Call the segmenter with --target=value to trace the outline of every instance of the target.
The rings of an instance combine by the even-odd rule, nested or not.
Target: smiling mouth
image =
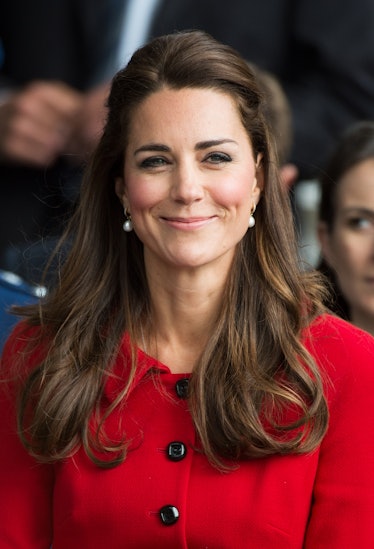
[[[195,229],[203,227],[209,224],[213,221],[217,219],[216,215],[211,216],[203,217],[191,217],[187,218],[177,217],[160,217],[160,220],[168,225],[178,229],[187,230]]]

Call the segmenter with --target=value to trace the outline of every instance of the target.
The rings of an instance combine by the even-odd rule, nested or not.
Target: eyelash
[[[140,162],[140,167],[143,168],[147,169],[152,168],[157,168],[166,164],[167,164],[171,163],[166,159],[162,157],[158,156],[154,156],[145,159]]]
[[[373,226],[373,221],[367,218],[363,217],[352,217],[352,218],[348,220],[348,225],[352,228],[358,230],[366,229],[374,227]]]
[[[210,153],[205,157],[204,161],[212,161],[213,164],[223,163],[227,163],[232,161],[232,159],[228,154],[219,152],[212,152],[214,153]]]
[[[158,156],[151,156],[153,157],[146,158],[140,162],[140,167],[145,169],[156,168],[166,165],[171,163],[166,158]],[[217,152],[212,152],[207,155],[202,161],[205,162],[218,165],[218,164],[231,162],[232,160],[231,156],[225,153]]]

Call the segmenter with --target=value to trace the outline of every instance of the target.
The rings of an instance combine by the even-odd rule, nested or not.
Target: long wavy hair
[[[135,351],[125,388],[104,413],[101,404],[102,390],[109,376],[124,333],[134,342],[140,341],[141,329],[151,331],[151,308],[143,258],[143,245],[135,233],[125,234],[122,230],[123,210],[114,190],[115,178],[123,173],[124,154],[129,138],[129,124],[135,108],[151,94],[165,87],[173,89],[194,88],[215,90],[233,97],[256,155],[262,153],[266,186],[256,212],[256,228],[248,231],[238,246],[220,312],[205,349],[192,373],[189,391],[189,407],[204,452],[213,464],[224,468],[227,460],[259,457],[271,454],[310,451],[318,445],[326,430],[328,414],[320,372],[304,346],[302,334],[312,319],[322,310],[321,286],[314,274],[300,270],[291,206],[279,178],[273,142],[265,121],[262,98],[255,76],[237,52],[201,31],[186,31],[156,38],[135,52],[127,66],[115,75],[108,100],[108,115],[103,134],[85,174],[78,208],[64,237],[70,247],[68,257],[61,268],[58,283],[40,306],[23,310],[29,324],[38,326],[37,346],[46,350],[28,378],[22,391],[18,415],[20,436],[27,449],[40,460],[50,462],[71,456],[82,444],[92,460],[104,467],[120,464],[126,457],[126,432],[122,442],[108,441],[105,435],[105,418],[124,402],[136,369]],[[93,434],[90,425],[96,417],[97,432]],[[292,410],[292,421],[286,421],[287,410]],[[105,459],[98,458],[97,450],[105,453]]]
[[[374,121],[364,120],[350,125],[341,136],[327,163],[319,181],[321,193],[318,215],[318,219],[326,224],[327,230],[331,233],[334,228],[336,217],[336,204],[340,183],[344,175],[353,167],[369,159],[374,159]],[[334,312],[346,320],[351,320],[350,309],[347,299],[341,291],[336,273],[322,256],[317,267],[320,272],[324,275],[329,283],[331,290],[325,304]]]

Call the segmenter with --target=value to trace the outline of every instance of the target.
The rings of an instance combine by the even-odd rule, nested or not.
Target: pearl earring
[[[248,224],[249,228],[253,228],[255,225],[255,219],[253,214],[254,214],[256,210],[256,206],[254,203],[253,205],[249,219],[249,223]]]
[[[125,220],[123,224],[123,230],[128,233],[132,231],[133,229],[133,224],[131,219],[131,215],[128,211],[126,207],[124,210]]]

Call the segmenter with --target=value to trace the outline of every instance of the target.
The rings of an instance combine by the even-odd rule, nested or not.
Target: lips
[[[161,221],[172,227],[184,230],[190,230],[200,228],[210,224],[212,222],[217,219],[217,215],[211,216],[186,217],[160,217]]]
[[[174,221],[184,223],[190,223],[208,220],[217,216],[203,216],[199,217],[163,217],[161,218],[167,221]]]

